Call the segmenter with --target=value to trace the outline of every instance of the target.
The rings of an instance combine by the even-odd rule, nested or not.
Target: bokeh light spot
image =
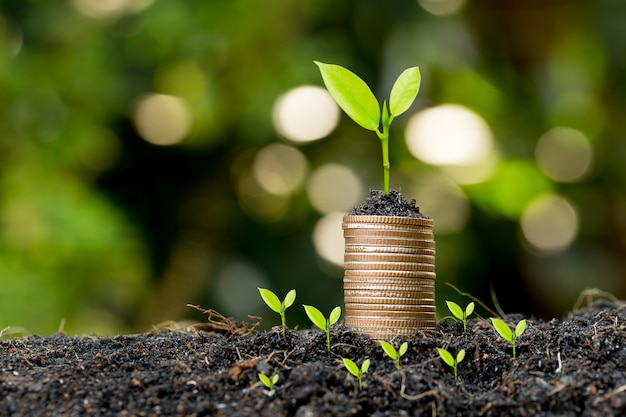
[[[540,168],[547,176],[556,181],[565,182],[574,182],[583,179],[591,168],[593,155],[593,148],[590,142],[584,134],[578,130],[564,127],[557,127],[544,134],[539,140],[536,146],[535,155],[538,164]]]
[[[246,318],[250,311],[259,308],[261,304],[261,300],[258,294],[257,287],[268,287],[268,282],[267,278],[261,269],[256,265],[243,259],[230,259],[226,264],[221,267],[216,277],[215,291],[216,291],[215,297],[226,310],[227,308],[227,314],[242,318]]]
[[[307,142],[317,140],[327,136],[335,129],[339,121],[340,112],[338,107],[330,95],[325,89],[314,86],[301,86],[287,92],[278,98],[273,108],[273,122],[278,132],[286,138],[295,142]]]
[[[272,194],[279,196],[287,196],[297,190],[303,185],[308,169],[308,163],[304,154],[297,149],[293,147],[281,144],[272,144],[265,147],[258,152],[253,163],[253,172],[256,180],[263,189]]]
[[[191,127],[191,119],[190,110],[185,101],[177,97],[163,94],[150,94],[143,97],[136,106],[134,117],[134,122],[139,135],[145,140],[156,145],[172,145],[181,142],[189,132]]]
[[[335,211],[348,211],[358,203],[362,192],[363,186],[357,175],[347,167],[339,164],[330,163],[317,168],[311,175],[307,183],[307,192],[312,206],[320,213],[329,213]]]
[[[313,233],[313,241],[315,249],[321,258],[335,265],[343,267],[344,261],[344,249],[345,245],[343,235],[342,225],[344,213],[338,212],[333,212],[326,215],[319,219],[315,226]]]
[[[447,104],[427,109],[412,116],[406,128],[406,142],[411,153],[419,159],[427,163],[437,165],[472,165],[488,157],[492,151],[492,133],[486,122],[477,114],[463,106]]]
[[[418,2],[423,9],[432,14],[438,16],[446,16],[451,15],[459,11],[464,4],[466,0],[418,0]]]
[[[427,174],[420,178],[419,183],[415,183],[410,187],[408,195],[414,196],[420,209],[424,214],[433,216],[437,219],[434,223],[434,231],[438,234],[450,234],[462,231],[469,219],[470,209],[469,201],[459,186],[450,178],[442,174]]]
[[[539,196],[531,201],[525,209],[520,220],[520,224],[523,235],[527,242],[537,249],[543,252],[555,253],[560,252],[567,248],[574,240],[577,236],[579,224],[578,216],[572,204],[563,197],[553,194],[545,194]]]
[[[142,11],[151,5],[155,0],[72,0],[73,5],[80,13],[89,18],[100,19],[115,18],[126,13],[137,13]]]

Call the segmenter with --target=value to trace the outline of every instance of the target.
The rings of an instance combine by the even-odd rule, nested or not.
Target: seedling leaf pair
[[[394,346],[390,343],[385,341],[381,341],[380,343],[383,350],[389,357],[395,361],[397,370],[400,371],[401,369],[400,361],[402,356],[407,352],[408,348],[408,342],[403,343],[397,351]]]
[[[304,308],[307,315],[314,325],[322,330],[324,330],[326,334],[327,344],[327,349],[330,353],[330,327],[338,321],[341,315],[341,308],[338,306],[332,310],[328,319],[316,308],[312,306],[308,305],[303,305]]]
[[[368,85],[359,77],[349,70],[338,65],[322,63],[315,61],[320,70],[325,85],[330,94],[340,107],[349,117],[363,128],[375,132],[381,141],[384,173],[384,193],[389,194],[389,175],[390,165],[388,151],[389,128],[394,118],[406,112],[414,101],[418,93],[421,81],[421,77],[418,66],[405,69],[396,80],[392,88],[389,99],[389,106],[384,99],[381,109],[378,101]]]
[[[357,377],[359,384],[359,390],[362,390],[362,379],[363,375],[369,368],[370,364],[370,360],[366,359],[362,364],[360,368],[358,366],[355,362],[347,358],[342,358],[344,365],[347,369],[353,376]]]
[[[273,397],[274,391],[274,385],[278,382],[279,378],[279,374],[276,374],[271,378],[264,374],[260,373],[259,372],[258,376],[260,380],[269,390],[269,395]]]
[[[495,329],[500,336],[507,341],[512,345],[513,354],[513,358],[516,358],[516,341],[522,334],[525,330],[527,326],[526,320],[522,320],[516,324],[514,332],[504,321],[499,319],[493,318],[491,320]]]
[[[455,358],[450,352],[443,348],[437,348],[439,354],[443,361],[448,365],[453,368],[454,372],[454,379],[457,380],[457,370],[458,364],[464,359],[466,351],[462,349],[458,352]]]
[[[258,289],[263,300],[273,311],[279,314],[281,318],[282,328],[282,335],[285,336],[286,322],[286,315],[285,317],[286,309],[289,308],[295,302],[296,296],[296,291],[293,289],[286,294],[285,299],[281,302],[277,296],[271,290],[262,288],[258,288]]]
[[[464,332],[466,332],[466,328],[467,318],[473,313],[475,305],[474,302],[470,302],[464,311],[459,305],[454,302],[450,301],[445,301],[449,309],[454,316],[455,317],[463,322]]]

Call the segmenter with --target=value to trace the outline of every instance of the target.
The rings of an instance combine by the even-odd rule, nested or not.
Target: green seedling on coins
[[[396,367],[398,371],[401,371],[401,366],[400,361],[402,356],[407,352],[408,348],[408,342],[403,342],[398,350],[394,349],[396,348],[390,343],[385,341],[381,341],[380,343],[383,350],[391,359],[395,361]]]
[[[330,329],[333,324],[337,323],[341,315],[341,308],[338,306],[332,310],[328,319],[316,308],[312,306],[308,305],[303,305],[304,308],[307,315],[314,325],[321,329],[325,331],[326,335],[327,345],[327,349],[330,353]]]
[[[272,377],[271,378],[266,375],[262,373],[259,373],[258,376],[260,380],[269,390],[269,396],[273,396],[275,391],[274,388],[275,384],[279,381],[279,376],[280,375],[276,374]]]
[[[363,374],[366,373],[369,368],[370,364],[370,360],[368,359],[364,360],[360,368],[358,366],[355,362],[347,358],[342,358],[344,365],[350,373],[358,379],[359,386],[359,390],[362,390],[362,382]]]
[[[258,289],[263,300],[273,311],[279,314],[281,318],[282,328],[282,335],[285,336],[286,322],[286,316],[285,318],[286,309],[290,307],[295,301],[296,297],[296,291],[293,289],[286,294],[285,299],[281,302],[277,296],[271,290],[262,288],[258,288]]]
[[[462,349],[458,352],[455,358],[450,352],[443,348],[437,348],[439,354],[443,361],[448,365],[453,368],[454,372],[454,376],[455,382],[457,379],[457,372],[458,364],[464,359],[466,351]]]
[[[449,309],[454,316],[455,317],[463,322],[464,333],[466,329],[467,318],[473,313],[475,305],[474,302],[470,302],[466,307],[464,311],[459,305],[454,302],[450,301],[445,301]]]
[[[376,133],[381,142],[382,147],[384,192],[386,196],[390,192],[389,180],[390,167],[389,152],[389,132],[392,121],[397,117],[408,110],[418,94],[421,81],[421,76],[418,67],[412,67],[403,71],[394,83],[390,93],[389,101],[383,101],[381,110],[379,102],[367,84],[358,76],[342,66],[331,64],[327,64],[315,61],[320,70],[325,86],[330,94],[344,112],[361,127]]]
[[[522,320],[519,322],[517,324],[514,331],[503,321],[495,318],[491,318],[494,327],[498,334],[512,345],[513,358],[516,358],[516,341],[522,334],[525,330],[527,325],[526,320]]]

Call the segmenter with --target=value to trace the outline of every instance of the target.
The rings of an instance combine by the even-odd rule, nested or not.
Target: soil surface
[[[417,335],[409,340],[409,349],[401,359],[401,372],[376,342],[341,325],[332,327],[330,353],[326,351],[325,334],[319,330],[289,330],[282,337],[279,330],[256,332],[227,320],[210,319],[210,323],[192,329],[160,330],[144,334],[109,337],[31,336],[0,341],[0,416],[71,416],[94,415],[142,416],[177,415],[250,416],[521,416],[626,416],[626,304],[602,301],[576,312],[563,321],[528,320],[528,327],[518,340],[517,358],[513,359],[511,346],[497,335],[488,319],[469,319],[466,334],[460,322],[441,321],[434,332]],[[349,374],[340,357],[352,358],[360,364],[367,357],[372,362],[363,379],[363,390],[359,390],[356,378]],[[458,367],[459,377],[455,382],[452,370],[438,356],[437,347],[444,347],[454,354],[464,348],[468,354]],[[279,375],[273,397],[259,381],[258,374]],[[512,314],[505,319],[512,325],[523,317]]]
[[[387,196],[383,191],[375,190],[370,190],[370,196],[361,204],[353,208],[351,215],[372,215],[395,216],[421,218],[429,219],[429,217],[421,213],[419,208],[416,204],[416,200],[407,201],[399,191],[392,189]]]

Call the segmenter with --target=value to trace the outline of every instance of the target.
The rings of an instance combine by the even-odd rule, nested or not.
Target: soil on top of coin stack
[[[429,219],[429,217],[420,212],[420,208],[416,204],[416,200],[407,201],[399,191],[392,189],[386,196],[383,191],[377,190],[371,190],[370,195],[363,203],[355,207],[349,215],[369,215],[392,216],[420,218]]]

